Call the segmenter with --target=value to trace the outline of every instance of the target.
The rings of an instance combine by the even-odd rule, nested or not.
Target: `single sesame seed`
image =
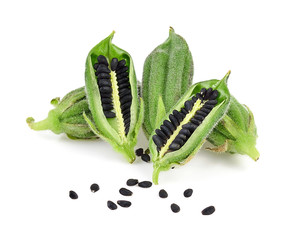
[[[152,182],[148,181],[141,181],[143,182],[139,182],[138,185],[140,187],[144,188],[148,188],[152,186]]]
[[[127,186],[134,186],[138,184],[138,180],[136,179],[128,179],[126,183]]]
[[[126,196],[131,196],[133,194],[132,191],[129,190],[125,188],[120,188],[119,192],[120,192],[121,195]]]
[[[180,210],[180,208],[177,204],[173,203],[171,205],[171,209],[174,213],[178,213]]]
[[[159,192],[159,197],[163,198],[167,198],[168,197],[168,193],[163,189],[162,188]]]
[[[147,154],[142,154],[141,159],[146,162],[150,162],[150,156]]]
[[[113,202],[109,200],[108,202],[107,200],[107,205],[109,209],[114,210],[118,209],[117,208],[117,205]]]
[[[202,210],[202,214],[205,215],[210,215],[214,213],[215,211],[215,207],[214,206],[210,206]]]
[[[137,148],[135,152],[137,156],[142,156],[143,152],[143,148],[138,148],[138,150]]]
[[[186,197],[187,198],[192,196],[193,192],[193,190],[189,188],[190,189],[186,189],[183,194],[185,198]]]
[[[98,184],[95,183],[91,185],[90,188],[93,193],[98,191],[100,189]]]
[[[69,190],[69,197],[72,199],[78,199],[78,197],[77,193],[71,190],[70,192]]]
[[[132,203],[130,201],[124,200],[118,200],[117,203],[119,205],[122,207],[126,208],[130,207]]]

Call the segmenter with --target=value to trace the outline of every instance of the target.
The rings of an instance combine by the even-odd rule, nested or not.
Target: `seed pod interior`
[[[137,83],[132,59],[130,55],[125,51],[111,43],[114,33],[102,41],[92,49],[88,55],[86,63],[86,89],[89,106],[94,122],[88,124],[95,128],[95,132],[110,143],[118,151],[122,152],[131,163],[135,158],[133,147],[135,146],[137,134],[142,121],[143,107],[138,101]]]
[[[230,73],[230,71],[221,81],[217,80],[212,80],[201,82],[192,86],[182,97],[174,107],[169,111],[153,133],[150,142],[150,148],[154,165],[154,170],[153,179],[154,183],[158,183],[158,175],[160,171],[169,169],[175,164],[185,164],[199,149],[212,129],[224,115],[228,108],[230,96],[226,83]]]

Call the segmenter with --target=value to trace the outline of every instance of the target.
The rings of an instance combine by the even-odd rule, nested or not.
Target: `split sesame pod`
[[[144,131],[147,137],[149,137],[157,124],[186,91],[191,84],[193,75],[193,61],[192,56],[186,41],[179,35],[175,33],[174,29],[170,27],[168,39],[162,44],[155,48],[148,56],[145,61],[143,71],[142,90],[142,94],[144,102],[145,110],[143,126]]]
[[[187,162],[195,155],[205,141],[209,134],[217,124],[223,117],[228,109],[230,100],[230,94],[226,83],[231,71],[229,71],[222,80],[212,80],[200,82],[193,85],[188,90],[163,118],[151,135],[149,146],[152,158],[154,171],[153,172],[153,182],[158,185],[158,178],[161,171],[169,170],[172,166],[185,164]]]
[[[85,139],[98,138],[91,130],[88,125],[83,116],[83,112],[88,113],[90,112],[87,101],[84,86],[68,93],[60,101],[60,98],[55,98],[51,100],[51,103],[55,108],[49,111],[47,118],[39,122],[35,122],[34,118],[30,117],[26,120],[30,128],[37,131],[42,130],[50,130],[56,134],[65,133],[69,138],[74,139]]]
[[[114,35],[114,30],[110,35],[94,47],[89,53],[86,61],[85,80],[86,93],[91,114],[93,121],[89,120],[89,116],[85,112],[84,116],[90,127],[95,134],[110,143],[114,149],[123,154],[131,164],[135,159],[134,146],[136,145],[138,132],[143,120],[143,103],[141,97],[139,101],[137,82],[133,62],[131,56],[127,52],[112,44],[112,39]]]
[[[208,141],[215,146],[207,149],[217,152],[223,152],[236,153],[240,154],[247,155],[256,161],[259,157],[259,153],[256,148],[257,130],[255,123],[253,114],[249,108],[245,105],[240,104],[235,98],[236,97],[231,96],[230,106],[226,114],[219,123],[214,129],[208,137]]]

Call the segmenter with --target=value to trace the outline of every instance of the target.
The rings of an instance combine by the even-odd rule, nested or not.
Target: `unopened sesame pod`
[[[186,91],[191,84],[193,75],[193,61],[191,53],[185,40],[180,35],[176,34],[173,28],[170,28],[168,38],[165,42],[154,49],[145,60],[143,71],[142,90],[142,94],[144,102],[145,110],[143,126],[144,131],[147,137],[149,137],[151,133],[155,128],[155,127],[170,109]]]
[[[60,100],[60,98],[55,98],[51,100],[51,103],[55,108],[49,111],[47,118],[41,121],[37,122],[31,117],[27,118],[27,122],[30,128],[37,131],[42,130],[50,130],[56,134],[65,133],[69,138],[76,139],[83,139],[98,138],[91,130],[88,125],[83,116],[83,112],[88,113],[90,112],[86,98],[84,87],[82,87],[77,89],[70,92],[66,95]]]
[[[229,106],[230,98],[230,94],[226,84],[230,71],[229,71],[221,81],[217,80],[212,80],[200,82],[193,85],[189,89],[171,109],[156,127],[156,129],[152,132],[149,144],[154,169],[153,174],[153,182],[158,185],[158,179],[160,171],[165,171],[169,169],[174,165],[183,164],[190,160],[200,148],[209,134],[225,114]]]
[[[125,51],[112,44],[112,40],[114,33],[113,31],[110,35],[94,47],[89,53],[86,62],[85,79],[85,83],[87,98],[93,121],[89,120],[89,115],[85,113],[84,116],[90,127],[96,135],[109,142],[115,150],[122,153],[131,164],[135,159],[134,147],[137,141],[137,135],[143,119],[143,106],[142,99],[139,100],[137,82],[133,62],[131,56]]]
[[[230,106],[225,116],[221,120],[208,137],[208,141],[215,146],[207,149],[217,152],[223,152],[236,153],[240,154],[247,155],[256,161],[259,157],[259,153],[256,148],[257,130],[255,123],[253,114],[249,108],[245,105],[240,104],[232,95],[231,97]]]

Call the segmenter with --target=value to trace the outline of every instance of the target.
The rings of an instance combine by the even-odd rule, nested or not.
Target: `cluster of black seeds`
[[[130,201],[126,200],[118,200],[117,199],[117,204],[114,202],[108,199],[107,203],[107,207],[111,210],[115,210],[119,207],[116,205],[122,206],[120,207],[126,208],[130,207],[132,204]],[[138,179],[131,179],[133,178],[126,180],[126,185],[129,186],[135,186],[137,185],[142,188],[148,188],[152,186],[152,182],[148,181],[143,181],[139,182]],[[119,189],[119,193],[124,196],[128,197],[133,195],[132,191],[126,188],[123,187]],[[202,215],[210,215],[214,213],[215,212],[215,208],[214,206],[210,206],[202,210]],[[173,202],[170,206],[171,210],[175,213],[177,213],[181,210],[178,204],[174,203]],[[164,199],[168,198],[168,194],[166,190],[162,188],[159,192],[159,197]],[[192,196],[193,192],[193,189],[189,188],[183,192],[184,197],[188,198]],[[90,186],[90,190],[93,192],[97,192],[100,188],[98,184],[95,183]],[[78,197],[77,193],[71,190],[70,192],[69,190],[69,197],[72,199],[78,199]]]
[[[143,161],[146,162],[150,162],[149,149],[147,149],[146,148],[145,153],[142,148],[138,148],[135,152],[137,156],[140,156]]]
[[[200,92],[193,96],[191,100],[187,100],[184,104],[184,106],[180,111],[174,110],[169,116],[169,120],[164,120],[164,121],[160,128],[155,130],[156,134],[152,138],[157,147],[158,153],[160,150],[166,143],[176,129],[185,118],[186,116],[192,109],[197,100],[199,100],[204,104],[200,110],[196,111],[195,115],[192,117],[188,123],[184,124],[178,134],[172,142],[169,147],[168,151],[174,151],[180,149],[186,142],[192,134],[197,128],[204,120],[217,103],[218,91],[211,88],[208,89],[202,88]]]
[[[97,81],[99,88],[101,97],[102,105],[104,113],[107,118],[113,118],[117,115],[113,111],[112,85],[110,72],[112,71],[116,73],[116,76],[121,107],[121,110],[124,122],[125,130],[125,134],[127,135],[129,131],[131,117],[130,114],[130,110],[132,102],[132,98],[129,79],[128,67],[124,64],[127,62],[123,59],[119,61],[116,57],[112,59],[110,65],[110,70],[109,68],[109,64],[105,56],[101,55],[97,58],[98,62],[94,64],[94,69],[96,70],[95,74],[97,77]]]

